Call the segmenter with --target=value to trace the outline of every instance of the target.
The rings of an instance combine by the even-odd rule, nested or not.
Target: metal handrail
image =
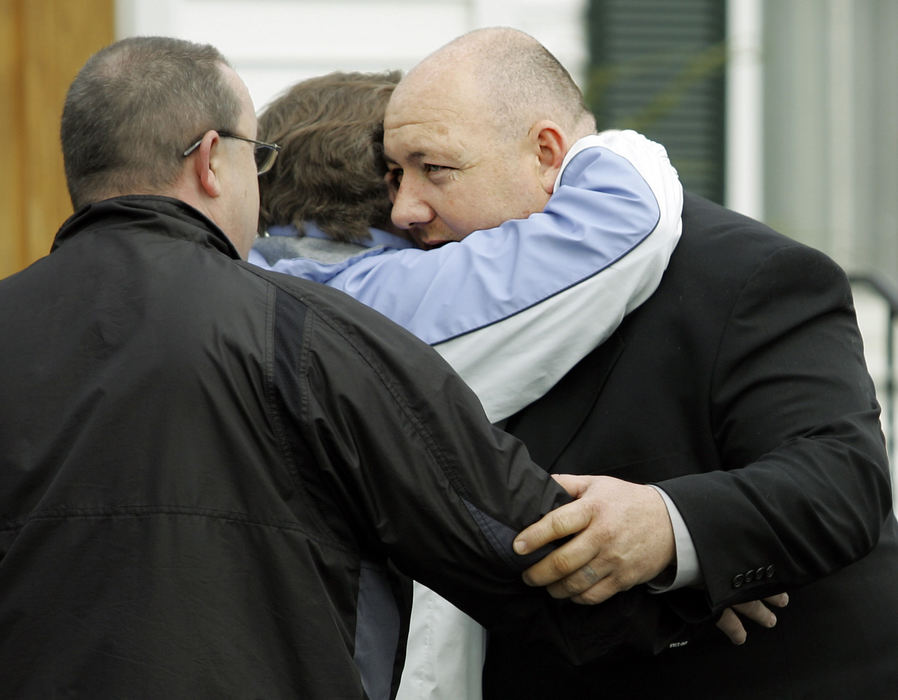
[[[895,360],[894,356],[895,342],[895,323],[898,318],[898,287],[889,279],[881,274],[873,272],[866,273],[852,273],[848,275],[851,284],[866,286],[885,302],[888,310],[888,323],[886,337],[886,370],[884,403],[886,436],[888,455],[893,455],[895,439],[894,433],[895,389]]]

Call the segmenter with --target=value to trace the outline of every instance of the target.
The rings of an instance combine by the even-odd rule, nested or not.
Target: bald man
[[[491,635],[485,682],[487,697],[555,698],[569,694],[640,697],[886,697],[898,679],[898,593],[886,574],[898,567],[898,538],[877,401],[867,372],[846,276],[830,259],[755,222],[686,193],[683,236],[657,292],[544,396],[506,422],[545,467],[556,473],[605,475],[588,486],[569,476],[560,480],[582,496],[574,511],[560,510],[551,528],[537,527],[518,538],[521,552],[588,524],[598,532],[588,551],[571,543],[525,574],[534,585],[561,571],[570,574],[549,591],[592,605],[627,597],[633,606],[646,604],[637,594],[650,582],[668,584],[659,597],[692,625],[688,632],[651,656],[622,650],[605,661],[577,668],[557,658],[552,651],[501,633]],[[396,185],[392,220],[424,245],[438,245],[545,207],[553,171],[590,127],[577,93],[559,87],[560,66],[534,39],[511,29],[486,29],[463,36],[424,60],[396,86],[385,116],[384,147]],[[775,631],[756,630],[740,649],[707,632],[727,606],[801,588]]]

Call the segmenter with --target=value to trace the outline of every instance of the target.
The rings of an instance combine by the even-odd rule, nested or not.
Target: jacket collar
[[[368,227],[369,238],[350,242],[366,248],[382,247],[392,249],[404,249],[414,246],[410,240],[381,229]],[[263,237],[286,237],[291,238],[302,237],[332,240],[331,236],[323,231],[315,222],[307,221],[302,224],[302,231],[292,225],[275,225],[269,226]]]
[[[55,236],[51,252],[75,236],[85,231],[98,230],[114,230],[120,227],[123,233],[139,229],[212,247],[235,259],[240,259],[239,253],[221,229],[208,218],[186,203],[174,198],[152,195],[127,195],[104,200],[85,206],[65,221]]]

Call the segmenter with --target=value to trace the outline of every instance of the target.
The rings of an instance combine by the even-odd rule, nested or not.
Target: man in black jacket
[[[561,565],[578,571],[549,586],[552,594],[588,603],[646,606],[658,598],[695,624],[655,656],[626,649],[579,669],[572,666],[544,646],[500,631],[491,635],[485,675],[485,694],[491,698],[586,696],[634,698],[891,697],[898,681],[898,592],[889,575],[898,568],[898,537],[878,406],[867,370],[846,276],[828,257],[775,233],[767,227],[694,196],[685,197],[682,238],[657,292],[547,395],[508,421],[506,428],[526,442],[539,463],[558,473],[604,475],[586,482],[573,475],[560,480],[581,498],[520,536],[521,552],[591,524],[599,534],[585,550],[582,539],[564,546],[525,573],[531,584],[549,584]],[[544,61],[531,38],[509,29],[475,31],[446,46],[413,69],[395,89],[385,115],[384,152],[398,181],[392,221],[431,243],[458,239],[496,217],[513,218],[533,209],[539,174],[537,157],[514,168],[514,145],[535,133],[549,133],[562,146],[576,138],[578,96],[563,104],[548,104],[537,91],[518,90],[517,76],[538,74]],[[708,632],[726,606],[794,590],[790,605],[773,631],[755,630],[742,648]],[[656,484],[663,499],[650,498],[645,483]],[[661,594],[640,596],[650,584]]]
[[[0,630],[0,685],[7,697],[217,697],[390,698],[405,615],[389,564],[426,583],[493,629],[549,635],[575,660],[618,644],[656,638],[662,615],[641,616],[641,627],[618,624],[620,617],[557,602],[519,579],[529,560],[512,553],[514,534],[570,499],[514,439],[490,427],[474,395],[429,347],[343,294],[242,263],[255,237],[258,208],[257,174],[270,166],[278,146],[256,141],[256,118],[247,88],[214,48],[165,38],[134,38],[116,43],[89,59],[68,92],[61,125],[65,168],[75,213],[59,230],[50,255],[0,283],[0,388]]]

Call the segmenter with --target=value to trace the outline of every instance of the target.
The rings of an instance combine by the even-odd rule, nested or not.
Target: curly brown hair
[[[355,241],[369,238],[368,227],[385,228],[389,227],[391,206],[384,177],[386,171],[382,147],[384,111],[395,86],[401,77],[400,70],[380,73],[336,72],[302,81],[289,88],[265,108],[259,117],[258,139],[280,144],[281,150],[273,169],[260,177],[260,233],[273,225],[294,225],[302,233],[303,222],[313,221],[334,240]]]

